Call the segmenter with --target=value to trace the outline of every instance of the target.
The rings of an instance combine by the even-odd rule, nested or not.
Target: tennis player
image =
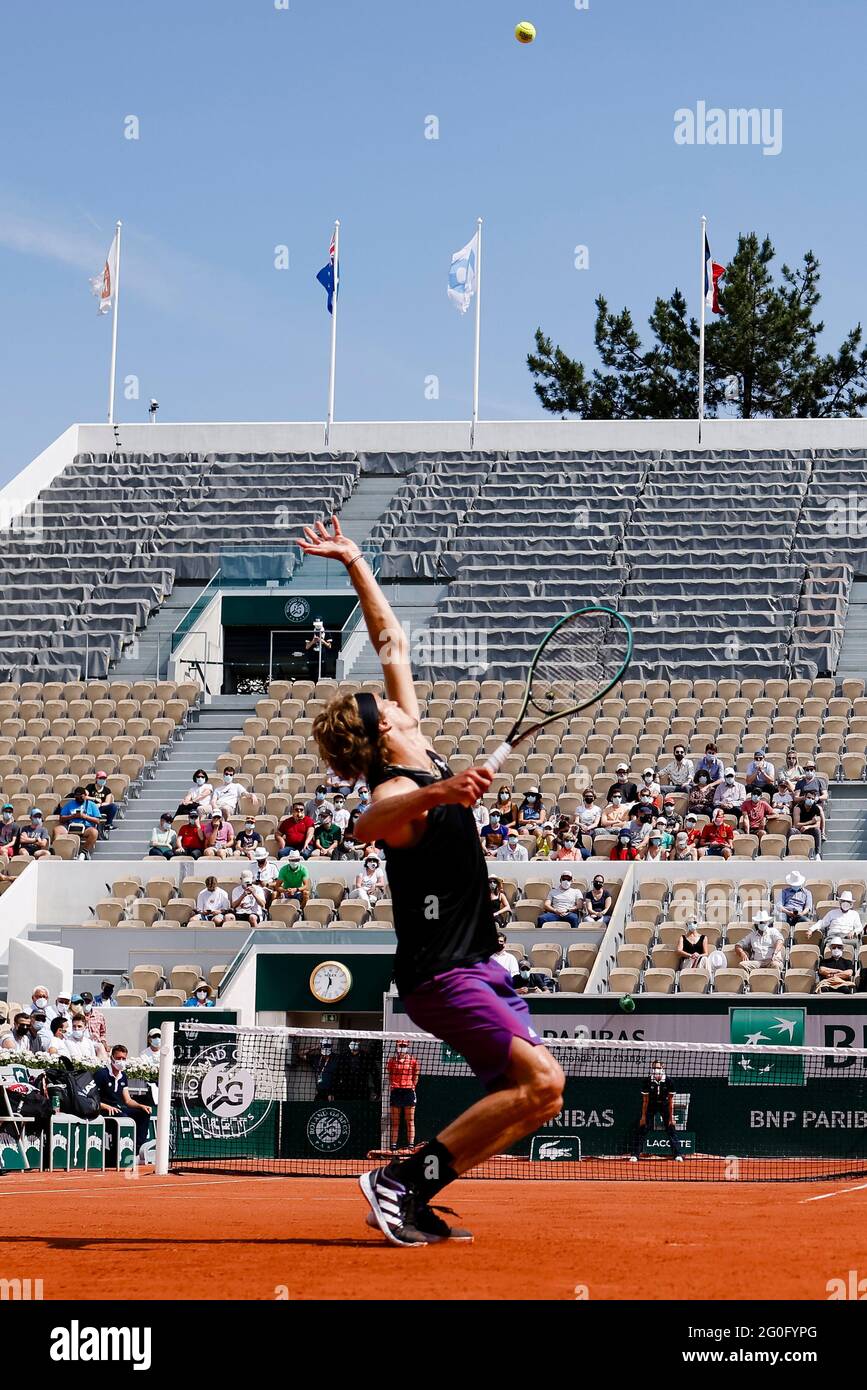
[[[396,933],[395,980],[409,1018],[462,1055],[489,1093],[409,1157],[364,1173],[359,1182],[372,1211],[367,1215],[393,1245],[414,1246],[450,1239],[472,1240],[471,1233],[442,1221],[430,1204],[441,1189],[492,1155],[506,1150],[560,1112],[564,1080],[561,1068],[533,1031],[527,1002],[516,994],[501,967],[489,960],[498,948],[485,859],[471,809],[492,784],[492,773],[478,766],[454,776],[419,731],[420,713],[411,673],[408,641],[358,546],[343,534],[335,516],[329,529],[321,522],[305,528],[300,547],[308,555],[342,561],[357,592],[371,642],[382,664],[386,698],[367,692],[338,694],[314,720],[313,733],[324,761],[347,780],[365,779],[372,791],[371,805],[358,821],[355,832],[360,841],[384,843]]]

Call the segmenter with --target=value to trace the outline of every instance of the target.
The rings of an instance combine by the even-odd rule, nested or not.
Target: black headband
[[[361,692],[354,695],[359,714],[369,743],[374,750],[378,750],[380,736],[379,717],[379,708],[375,697],[369,692]]]

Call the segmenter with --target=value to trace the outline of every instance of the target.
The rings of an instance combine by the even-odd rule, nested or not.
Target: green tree
[[[705,414],[714,417],[725,402],[735,405],[742,418],[858,416],[867,404],[867,354],[860,323],[849,331],[837,352],[823,354],[818,343],[825,325],[814,317],[819,303],[819,261],[809,250],[796,270],[784,264],[776,283],[772,268],[775,252],[770,240],[742,234],[721,284],[720,304],[724,314],[707,324],[705,343]],[[602,295],[596,301],[595,343],[600,363],[590,371],[537,328],[534,351],[527,359],[537,395],[545,409],[560,416],[575,415],[587,419],[695,418],[698,410],[699,322],[688,316],[685,296],[676,288],[667,301],[658,297],[648,322],[654,342],[645,348],[628,309],[613,313]]]

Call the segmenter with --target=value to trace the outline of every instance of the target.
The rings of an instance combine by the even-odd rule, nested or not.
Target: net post
[[[159,1100],[157,1112],[156,1141],[156,1156],[155,1171],[158,1176],[166,1176],[169,1171],[169,1159],[174,1059],[174,1042],[175,1024],[166,1020],[161,1026],[161,1036],[158,1087],[159,1091]]]

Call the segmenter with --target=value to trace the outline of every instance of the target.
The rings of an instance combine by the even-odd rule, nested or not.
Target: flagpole
[[[115,281],[112,291],[113,319],[112,324],[112,339],[110,373],[108,424],[114,425],[114,412],[117,348],[121,244],[121,230],[122,224],[119,219],[116,224],[116,239],[117,247]]]
[[[477,218],[477,252],[475,296],[476,302],[473,383],[473,392],[472,415],[470,435],[470,449],[475,447],[475,436],[478,423],[479,389],[480,337],[481,270],[482,254],[482,218]]]
[[[700,287],[701,316],[700,323],[699,368],[698,434],[698,443],[701,444],[703,417],[704,419],[704,380],[705,358],[706,274],[706,230],[707,218],[703,215],[701,219],[701,264]]]
[[[334,415],[337,328],[339,267],[339,237],[340,221],[336,219],[334,233],[334,282],[332,300],[332,317],[330,362],[328,404],[325,434],[325,448],[329,447]]]

